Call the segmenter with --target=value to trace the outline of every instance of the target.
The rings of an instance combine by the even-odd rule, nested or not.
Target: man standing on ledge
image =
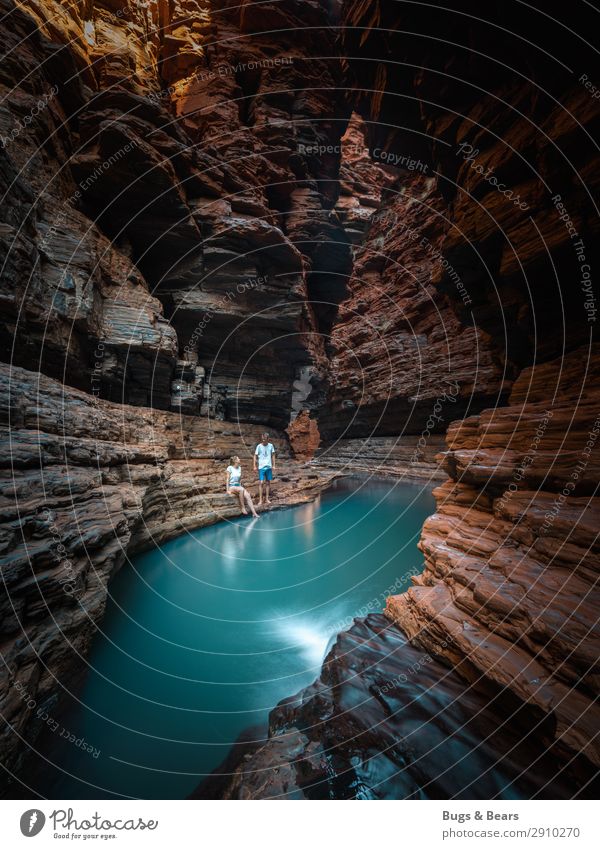
[[[273,478],[273,474],[275,467],[275,449],[272,443],[269,442],[269,433],[262,433],[262,440],[256,447],[254,458],[254,471],[258,470],[259,484],[259,505],[263,505],[263,481],[265,484],[265,491],[266,503],[270,505],[270,483]]]

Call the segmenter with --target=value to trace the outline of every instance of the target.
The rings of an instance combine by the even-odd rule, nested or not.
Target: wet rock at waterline
[[[404,634],[381,615],[371,615],[340,635],[324,663],[322,673],[314,684],[279,704],[269,717],[269,739],[243,755],[228,783],[224,798],[247,799],[318,799],[529,798],[534,795],[553,798],[572,794],[573,786],[583,786],[593,773],[589,765],[575,763],[560,775],[560,762],[549,747],[548,729],[535,711],[520,710],[510,691],[486,687],[483,681],[470,686],[454,671],[410,644]],[[201,797],[210,792],[211,779],[196,791]],[[595,789],[589,785],[584,793],[594,796]]]

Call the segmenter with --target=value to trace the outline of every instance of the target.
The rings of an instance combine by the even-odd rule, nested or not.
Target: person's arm
[[[272,470],[274,473],[275,469],[275,463],[276,453],[275,448],[276,447],[272,446],[272,451],[271,462]]]
[[[230,477],[229,472],[228,470],[226,473],[226,494],[230,495],[231,494],[229,484]]]
[[[257,472],[258,464],[258,460],[257,462],[258,454],[258,445],[257,445],[254,453],[253,462],[253,470]]]

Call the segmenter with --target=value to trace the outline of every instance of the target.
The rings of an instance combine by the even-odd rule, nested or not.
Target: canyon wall
[[[543,11],[557,13],[555,26],[534,9],[518,11],[510,3],[481,13],[478,3],[465,0],[435,14],[381,0],[365,3],[348,0],[343,5],[341,40],[349,68],[349,99],[364,118],[370,155],[375,162],[396,163],[403,173],[386,190],[355,260],[349,285],[350,295],[341,305],[333,331],[332,390],[318,420],[323,437],[419,434],[438,399],[444,405],[441,433],[450,421],[506,401],[511,385],[523,367],[558,356],[587,342],[596,315],[589,271],[597,261],[598,218],[593,199],[598,186],[597,157],[591,139],[599,124],[598,101],[565,63],[584,71],[593,58],[573,33],[562,38],[564,10],[555,2]],[[532,52],[527,37],[557,46],[555,62],[541,48]],[[444,399],[450,386],[456,392],[451,406]]]
[[[267,427],[284,462],[290,458],[286,433],[294,393],[298,410],[320,380],[327,359],[316,313],[308,300],[324,261],[320,244],[342,231],[336,211],[339,140],[350,112],[342,97],[327,2],[275,4],[106,0],[69,3],[1,0],[3,65],[0,70],[0,242],[2,259],[0,343],[3,442],[1,640],[5,665],[0,675],[1,756],[7,770],[17,770],[41,728],[37,713],[56,705],[84,667],[87,649],[105,610],[107,583],[129,554],[189,530],[240,513],[224,492],[223,468],[231,453],[239,453],[248,472],[252,446]],[[277,488],[277,505],[313,498],[332,474],[299,468],[290,460]],[[299,16],[311,18],[315,29],[297,38]]]
[[[344,132],[348,110],[339,91],[340,76],[326,2],[271,4],[258,3],[152,2],[18,3],[2,2],[9,17],[2,74],[3,203],[3,240],[7,263],[4,278],[4,358],[86,390],[96,377],[102,398],[194,414],[207,411],[230,420],[255,421],[282,428],[288,424],[294,382],[301,367],[312,366],[315,383],[326,361],[318,316],[307,300],[327,258],[321,247],[342,231],[335,209],[340,135]],[[299,14],[320,25],[298,40]]]
[[[596,495],[600,478],[600,409],[592,390],[599,391],[598,347],[579,349],[559,361],[524,370],[514,385],[509,404],[453,424],[448,433],[445,466],[451,479],[436,490],[437,511],[424,525],[420,547],[425,557],[425,572],[404,595],[389,598],[386,613],[419,646],[457,665],[470,680],[491,680],[540,711],[550,743],[567,761],[582,752],[596,766],[600,765],[597,731],[600,720],[598,705],[598,658],[600,654],[598,569],[600,564],[597,538],[600,519],[600,500]]]
[[[456,667],[479,698],[499,701],[490,722],[522,710],[535,753],[547,748],[576,784],[596,764],[597,630],[598,351],[592,339],[597,313],[591,272],[598,266],[598,157],[591,141],[599,126],[599,106],[585,82],[595,59],[565,27],[560,3],[545,4],[545,51],[536,48],[542,18],[534,7],[518,7],[519,34],[513,35],[515,4],[498,4],[485,12],[472,0],[432,12],[385,0],[252,2],[196,0],[0,2],[11,24],[4,29],[0,89],[1,384],[5,451],[2,493],[2,650],[7,662],[0,688],[1,712],[18,733],[1,735],[3,763],[16,768],[39,730],[20,694],[47,708],[76,677],[105,605],[107,581],[132,551],[237,512],[221,492],[222,461],[234,450],[248,460],[248,447],[267,426],[287,458],[285,427],[300,459],[318,458],[309,468],[292,466],[282,500],[303,500],[324,486],[331,467],[382,471],[414,478],[446,475],[421,540],[426,570],[407,594],[389,599],[386,616],[341,638],[315,688],[274,713],[268,749],[235,773],[229,796],[280,795],[288,786],[255,786],[254,763],[279,763],[292,788],[327,785],[327,794],[370,793],[369,760],[403,733],[393,717],[405,697],[380,700],[381,679],[371,679],[390,641],[398,651]],[[356,699],[345,644],[356,645],[363,708],[343,718]],[[367,736],[379,709],[392,718],[384,736]],[[337,766],[326,757],[337,739],[344,741]],[[363,728],[368,745],[352,749],[355,728]],[[383,771],[411,755],[401,748]],[[579,28],[595,25],[584,9]]]
[[[39,712],[60,710],[61,696],[71,691],[84,668],[88,650],[105,610],[108,581],[127,560],[129,555],[191,530],[241,515],[237,500],[225,494],[224,473],[230,454],[238,453],[246,470],[251,467],[253,450],[260,437],[261,428],[112,403],[64,385],[45,376],[2,364],[0,368],[0,399],[1,405],[0,522],[2,585],[0,589],[0,642],[4,661],[0,674],[0,710],[5,722],[0,732],[0,756],[5,769],[15,771],[44,727]],[[312,500],[331,480],[331,474],[305,470],[291,462],[283,434],[272,434],[285,467],[275,492],[276,506]],[[256,495],[256,483],[247,486]]]
[[[405,156],[427,169],[389,197],[377,213],[350,282],[351,297],[341,305],[333,334],[348,346],[332,359],[336,382],[320,423],[321,432],[335,437],[342,428],[358,435],[419,431],[434,399],[449,381],[456,383],[452,403],[443,404],[444,426],[451,422],[441,460],[450,479],[436,490],[437,511],[425,524],[420,545],[426,569],[407,593],[389,599],[386,614],[418,646],[458,668],[468,680],[493,685],[538,713],[540,733],[551,750],[567,764],[582,755],[598,767],[598,658],[600,654],[597,536],[600,505],[598,347],[592,341],[597,316],[593,272],[598,265],[598,157],[592,139],[600,123],[600,108],[585,82],[592,58],[573,33],[567,37],[559,4],[549,4],[557,19],[544,29],[544,46],[555,43],[557,61],[532,50],[528,35],[538,44],[542,17],[534,8],[516,17],[510,3],[475,18],[479,6],[466,2],[436,16],[377,0],[367,4],[345,2],[343,42],[374,148],[385,151],[388,160]],[[364,365],[360,377],[349,363],[355,353]],[[373,331],[389,327],[393,332],[378,342]],[[359,43],[373,63],[355,59]],[[374,257],[370,244],[378,237],[382,253]],[[362,288],[360,278],[375,282]]]
[[[533,781],[544,751],[550,759],[537,792],[564,795],[547,781],[568,776],[569,789],[591,787],[600,762],[598,743],[598,530],[600,499],[598,348],[593,339],[597,310],[593,273],[598,264],[598,154],[594,142],[600,123],[600,110],[589,81],[595,55],[569,27],[568,11],[555,1],[540,8],[501,3],[489,8],[468,0],[434,11],[383,0],[347,0],[342,5],[341,45],[348,66],[349,100],[363,119],[370,159],[400,168],[356,241],[347,298],[341,302],[331,332],[328,398],[315,414],[325,443],[320,453],[345,466],[368,459],[379,469],[408,433],[424,454],[448,427],[447,444],[438,457],[448,478],[436,489],[437,511],[425,524],[420,544],[426,567],[409,591],[389,599],[385,613],[389,623],[359,622],[332,648],[316,684],[272,712],[268,740],[238,766],[225,791],[231,798],[403,798],[425,793],[444,797],[457,791],[437,784],[418,740],[411,747],[413,686],[426,699],[427,663],[440,661],[463,677],[465,698],[483,693],[501,728],[534,746],[520,775]],[[387,669],[398,638],[397,626],[420,651],[410,664]],[[439,729],[423,720],[421,736],[435,748]],[[582,11],[577,30],[590,32],[595,24],[592,9]],[[398,468],[403,475],[414,465],[406,456]]]

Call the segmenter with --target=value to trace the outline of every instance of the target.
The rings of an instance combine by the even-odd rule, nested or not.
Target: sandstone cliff
[[[600,109],[587,84],[594,57],[570,28],[561,3],[515,8],[509,3],[486,8],[467,0],[432,14],[431,9],[379,0],[347,0],[342,6],[342,51],[348,59],[351,105],[364,118],[370,160],[398,163],[397,179],[383,191],[377,208],[356,238],[348,295],[340,304],[332,329],[328,397],[317,413],[324,454],[339,464],[360,463],[365,454],[378,466],[398,463],[398,437],[408,433],[425,440],[424,452],[448,426],[447,449],[438,457],[450,479],[436,490],[438,510],[425,524],[421,541],[426,569],[407,593],[389,599],[385,615],[420,649],[443,661],[515,718],[521,710],[529,717],[529,742],[548,748],[556,769],[573,770],[574,787],[584,786],[598,766],[598,556],[598,350],[592,339],[598,310],[592,278],[598,259],[598,158],[592,140],[600,122]],[[314,687],[272,713],[269,741],[237,770],[227,791],[234,797],[338,795],[412,795],[409,781],[413,751],[395,760],[404,730],[402,723],[387,737],[402,703],[388,704],[374,742],[368,735],[382,698],[376,679],[345,659],[344,644],[363,636],[364,625],[341,637]],[[587,9],[578,25],[593,27],[593,12]],[[379,771],[382,750],[393,761]],[[264,768],[277,765],[274,779]],[[363,711],[374,715],[363,725]]]
[[[2,586],[0,590],[0,633],[4,663],[0,673],[0,708],[7,724],[0,734],[0,752],[5,769],[15,770],[43,727],[36,714],[56,704],[85,667],[86,654],[106,605],[107,583],[132,553],[193,529],[240,515],[239,505],[224,492],[224,469],[231,453],[239,453],[247,470],[262,428],[139,408],[109,402],[23,369],[0,365],[0,398],[1,406],[0,519]],[[305,471],[290,460],[283,434],[272,434],[287,469],[277,488],[275,506],[312,499],[331,480],[331,474]]]
[[[40,709],[56,701],[80,669],[105,606],[107,582],[131,552],[239,512],[222,491],[223,462],[233,451],[245,456],[263,428],[288,425],[295,379],[307,365],[315,382],[326,360],[316,315],[309,301],[312,274],[319,274],[319,245],[340,228],[335,214],[339,153],[313,153],[337,145],[349,111],[335,85],[340,75],[326,3],[149,2],[140,4],[123,1],[69,3],[1,0],[3,18],[0,123],[0,240],[2,259],[0,345],[4,451],[2,525],[2,652],[6,662],[0,684],[0,705],[7,723],[1,736],[2,762],[10,771],[18,765],[39,732],[28,699]],[[330,475],[292,466],[279,491],[279,504],[312,498]],[[297,39],[296,24],[309,13],[316,27],[304,41]],[[276,430],[272,436],[284,460],[288,455],[286,436]]]
[[[3,101],[3,240],[8,263],[3,291],[5,341],[5,358],[87,390],[94,376],[97,341],[105,343],[98,376],[102,397],[193,414],[212,405],[220,416],[286,427],[293,383],[302,365],[323,369],[325,359],[318,317],[308,300],[324,259],[322,248],[341,228],[335,210],[340,137],[345,127],[347,109],[339,92],[340,66],[335,56],[326,3],[297,4],[231,3],[102,2],[64,5],[52,2],[13,4],[5,0],[2,9],[11,19],[1,80]],[[302,41],[295,36],[297,24],[310,12],[318,26]]]
[[[313,467],[294,467],[282,499],[307,499],[326,483],[328,466],[440,479],[437,513],[425,524],[421,543],[426,569],[409,592],[389,600],[386,625],[373,620],[342,636],[315,688],[274,713],[270,741],[233,778],[230,796],[371,795],[381,772],[368,773],[373,758],[388,776],[412,758],[395,715],[407,692],[381,700],[381,678],[403,673],[385,666],[388,644],[422,668],[423,652],[460,672],[447,684],[456,694],[468,680],[475,710],[493,701],[488,724],[522,715],[531,738],[515,770],[547,748],[577,786],[597,763],[598,634],[597,629],[598,348],[593,344],[596,304],[591,271],[598,266],[598,156],[591,142],[600,122],[598,103],[582,80],[595,58],[564,27],[564,8],[553,0],[543,8],[556,19],[537,50],[541,10],[520,4],[518,33],[511,32],[513,4],[495,4],[482,19],[480,4],[465,0],[439,11],[382,0],[251,2],[197,0],[69,3],[0,0],[12,26],[4,28],[0,89],[0,243],[2,251],[0,350],[4,418],[2,650],[9,663],[0,686],[0,707],[19,735],[2,736],[2,758],[12,769],[37,733],[15,681],[41,706],[57,699],[80,667],[105,604],[106,582],[131,551],[236,512],[218,491],[223,458],[270,427],[283,447],[285,427],[300,459],[318,458]],[[279,761],[283,777],[258,784],[253,765]],[[432,770],[381,792],[412,794],[435,774]],[[366,745],[353,750],[353,734],[365,733]],[[347,644],[356,653],[357,677],[346,655]],[[382,735],[368,735],[384,714]],[[578,26],[593,28],[585,9]]]

